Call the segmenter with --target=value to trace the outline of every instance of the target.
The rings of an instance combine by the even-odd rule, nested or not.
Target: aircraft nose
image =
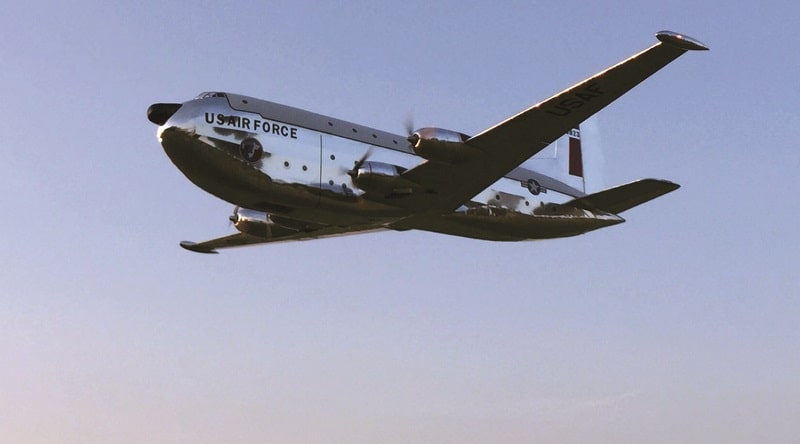
[[[147,116],[150,121],[160,126],[165,124],[170,117],[175,114],[182,105],[173,103],[157,103],[150,106],[147,111]]]

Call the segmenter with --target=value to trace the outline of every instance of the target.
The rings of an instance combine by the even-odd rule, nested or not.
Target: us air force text
[[[249,130],[256,132],[260,131],[266,134],[273,134],[294,139],[297,139],[297,128],[277,123],[233,115],[224,115],[220,113],[205,112],[205,123],[238,128],[238,129]]]

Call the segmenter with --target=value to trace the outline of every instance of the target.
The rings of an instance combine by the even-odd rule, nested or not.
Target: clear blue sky
[[[753,443],[796,443],[800,438],[800,292],[798,216],[800,66],[796,30],[800,14],[794,2],[535,2],[361,2],[198,2],[191,6],[147,1],[122,5],[99,2],[9,2],[0,19],[1,148],[0,289],[0,442],[568,443]],[[687,54],[598,115],[609,185],[644,177],[670,178],[684,186],[677,192],[626,213],[628,223],[572,239],[529,243],[497,244],[416,232],[377,234],[228,251],[218,256],[193,255],[177,247],[180,239],[200,240],[229,232],[230,206],[195,187],[167,160],[144,113],[149,103],[183,101],[206,89],[239,92],[400,133],[409,113],[419,126],[440,126],[472,134],[650,45],[661,28],[684,32],[711,46],[711,52]]]

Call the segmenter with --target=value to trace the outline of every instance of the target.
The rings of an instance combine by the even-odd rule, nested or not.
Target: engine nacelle
[[[270,220],[268,215],[263,212],[247,209],[237,207],[234,211],[234,214],[229,217],[235,228],[242,233],[265,238],[270,237],[271,227],[274,223]]]
[[[407,170],[405,168],[398,166],[381,162],[374,162],[366,161],[349,173],[353,179],[353,184],[358,188],[367,192],[373,192],[386,195],[397,195],[410,194],[413,188],[413,184],[400,176]]]
[[[310,232],[322,228],[322,225],[311,223],[274,214],[270,214],[260,211],[236,207],[233,214],[228,218],[238,231],[245,234],[271,239],[274,236],[290,234],[297,232]]]
[[[468,160],[478,154],[477,150],[465,144],[470,137],[464,134],[449,130],[437,128],[427,127],[416,131],[407,139],[411,144],[413,149],[416,154],[426,159],[448,163],[460,163]]]

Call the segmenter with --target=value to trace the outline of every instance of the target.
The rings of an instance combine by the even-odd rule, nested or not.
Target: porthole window
[[[288,163],[290,162],[286,161],[284,162],[284,166],[288,168],[290,164]]]

